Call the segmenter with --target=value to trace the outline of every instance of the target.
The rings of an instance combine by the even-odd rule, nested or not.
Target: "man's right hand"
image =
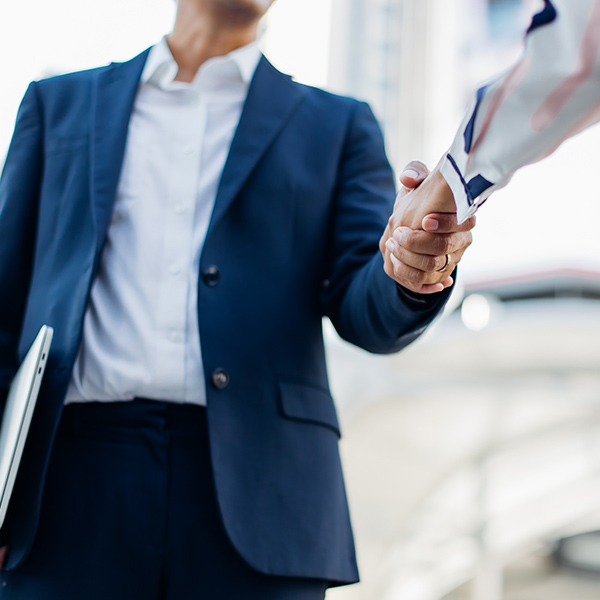
[[[380,249],[384,258],[384,269],[389,276],[405,288],[421,293],[433,293],[441,291],[453,283],[451,273],[472,241],[471,229],[475,226],[475,217],[471,218],[461,225],[457,223],[454,197],[437,167],[430,175],[426,166],[419,162],[412,162],[406,166],[401,177],[402,188],[399,193],[387,227],[380,241]]]

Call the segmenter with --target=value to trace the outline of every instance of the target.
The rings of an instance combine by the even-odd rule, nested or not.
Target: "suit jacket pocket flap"
[[[331,395],[326,391],[312,386],[286,382],[280,382],[279,385],[281,409],[285,417],[296,420],[321,425],[330,428],[339,436],[340,429],[334,404]]]

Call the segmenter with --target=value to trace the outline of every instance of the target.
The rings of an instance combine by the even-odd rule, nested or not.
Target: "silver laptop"
[[[0,428],[0,528],[4,521],[18,469],[44,372],[53,335],[53,329],[45,324],[41,329],[23,361],[12,382],[9,390]]]

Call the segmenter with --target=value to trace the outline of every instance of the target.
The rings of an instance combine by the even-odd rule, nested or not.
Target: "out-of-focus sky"
[[[566,266],[584,268],[600,272],[600,236],[597,231],[600,220],[600,193],[596,175],[600,148],[600,129],[596,128],[569,142],[552,157],[517,174],[511,187],[496,194],[479,212],[474,246],[464,257],[461,271],[466,280],[484,279],[541,269],[549,269]],[[0,3],[0,55],[2,63],[0,101],[0,163],[7,149],[19,101],[29,81],[52,74],[101,65],[111,61],[126,60],[160,39],[171,28],[175,7],[174,0],[21,0]],[[302,81],[316,85],[327,85],[328,49],[331,21],[331,0],[278,0],[269,14],[263,44],[266,53],[277,66]],[[450,143],[450,138],[432,149],[430,159],[433,163]]]
[[[564,268],[590,270],[600,274],[600,237],[597,232],[600,215],[600,190],[596,180],[597,165],[600,154],[600,127],[596,126],[564,144],[554,155],[539,163],[525,168],[518,172],[509,186],[493,195],[477,214],[478,223],[474,233],[474,243],[462,260],[460,270],[462,280],[471,283],[481,280],[494,279]],[[482,0],[452,0],[454,9],[443,0],[436,0],[446,6],[447,13],[461,6],[462,11],[452,15],[460,20],[454,36],[445,36],[445,21],[438,25],[436,43],[432,45],[432,70],[438,65],[445,65],[444,56],[456,49],[458,43],[469,50],[454,77],[462,75],[463,82],[455,82],[471,95],[481,81],[491,78],[514,63],[522,52],[524,33],[531,21],[531,16],[543,7],[541,0],[513,0],[494,4],[493,18],[486,19],[487,3]],[[456,114],[454,123],[438,123],[438,132],[431,132],[426,160],[433,165],[449,146],[461,116]],[[443,103],[445,95],[452,96],[451,81],[438,68],[434,75],[445,87],[437,87],[437,97],[432,100]],[[467,102],[464,98],[458,103],[462,106]],[[446,22],[451,15],[445,13]]]

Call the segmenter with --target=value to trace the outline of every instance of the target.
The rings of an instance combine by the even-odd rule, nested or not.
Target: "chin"
[[[241,19],[247,18],[254,20],[263,16],[274,2],[274,0],[218,0],[218,4],[221,6],[222,10],[228,11],[232,16]]]

